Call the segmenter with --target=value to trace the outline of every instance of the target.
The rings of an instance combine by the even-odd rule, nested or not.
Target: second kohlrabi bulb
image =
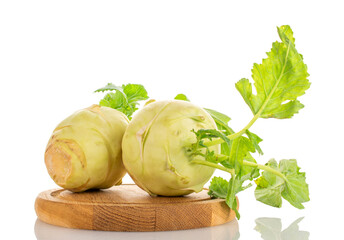
[[[202,190],[204,185],[210,178],[214,172],[214,168],[197,164],[190,162],[194,159],[201,159],[201,156],[191,156],[187,151],[191,144],[196,142],[196,136],[191,130],[197,131],[199,129],[216,129],[216,124],[210,115],[203,109],[189,102],[176,100],[162,101],[151,103],[135,114],[124,135],[122,144],[123,154],[123,162],[127,171],[137,185],[152,195],[173,196],[185,195],[194,192],[198,192]],[[220,153],[220,145],[209,147],[216,153]]]

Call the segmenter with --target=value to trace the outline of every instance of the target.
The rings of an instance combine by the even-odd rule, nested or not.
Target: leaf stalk
[[[286,179],[285,175],[278,171],[268,166],[251,162],[244,160],[243,163],[243,165],[254,167],[258,167],[256,168],[267,171],[276,175],[280,177],[284,180],[287,181],[287,177]]]
[[[231,175],[235,174],[235,170],[233,169],[227,168],[218,164],[203,160],[202,160],[195,159],[190,162],[193,163],[207,166],[222,170],[223,171],[230,173]]]

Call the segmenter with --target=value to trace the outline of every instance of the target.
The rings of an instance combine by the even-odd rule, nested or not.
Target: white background
[[[239,195],[242,218],[239,222],[240,239],[260,239],[259,233],[254,230],[256,217],[281,217],[284,228],[299,217],[305,217],[299,225],[301,229],[310,233],[310,239],[320,239],[331,236],[341,237],[341,217],[344,212],[341,193],[343,188],[343,116],[343,46],[343,15],[340,1],[200,1],[179,0],[169,1],[86,1],[47,1],[31,1],[1,0],[0,5],[0,163],[0,179],[1,185],[0,200],[1,238],[12,239],[35,239],[34,228],[36,217],[34,210],[34,200],[39,192],[57,187],[46,172],[43,158],[46,144],[55,126],[66,117],[77,110],[98,102],[104,95],[93,91],[109,82],[119,85],[125,83],[139,83],[145,85],[151,99],[171,99],[178,93],[184,93],[196,104],[221,111],[232,117],[231,126],[238,131],[252,118],[251,113],[234,86],[235,82],[244,77],[250,78],[253,63],[260,63],[270,49],[273,41],[278,40],[276,27],[288,23],[293,29],[297,47],[309,69],[311,87],[300,100],[306,107],[291,120],[258,120],[251,130],[264,139],[261,146],[265,154],[257,159],[262,163],[273,157],[277,159],[296,158],[306,175],[309,184],[311,201],[305,204],[306,210],[296,210],[285,201],[281,210],[265,206],[254,199],[253,188]],[[131,182],[130,178],[125,177],[124,182]],[[217,171],[216,175],[228,176]]]

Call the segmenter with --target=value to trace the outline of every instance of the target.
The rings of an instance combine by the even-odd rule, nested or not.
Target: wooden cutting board
[[[235,218],[235,212],[227,207],[226,202],[222,199],[210,199],[206,190],[181,197],[152,197],[135,185],[125,185],[115,186],[109,189],[97,191],[89,191],[81,193],[73,193],[67,190],[50,190],[40,193],[36,199],[35,206],[36,213],[39,219],[47,223],[59,226],[71,228],[113,231],[163,231],[189,229],[213,226],[222,224],[230,221]]]

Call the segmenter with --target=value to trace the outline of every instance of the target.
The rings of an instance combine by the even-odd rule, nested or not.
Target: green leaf
[[[209,195],[213,198],[218,198],[225,199],[227,195],[228,189],[228,181],[227,181],[220,177],[213,177],[210,184],[209,189],[208,195]]]
[[[249,139],[245,137],[241,136],[232,141],[232,143],[228,161],[229,166],[230,166],[235,169],[236,173],[240,174],[241,169],[246,167],[242,164],[245,158],[249,152],[255,152],[255,149],[253,145]]]
[[[107,85],[102,88],[96,90],[95,92],[116,91],[112,92],[106,94],[103,99],[100,100],[99,105],[113,108],[118,110],[124,113],[130,120],[133,113],[138,109],[137,106],[140,101],[148,99],[147,92],[143,86],[139,84],[131,84],[123,85],[120,87],[115,85],[109,82]]]
[[[105,100],[105,96],[104,98],[100,100],[99,105],[108,107],[112,107],[111,106],[110,102],[106,99]]]
[[[229,124],[228,123],[231,119],[231,118],[224,114],[214,110],[206,108],[203,108],[214,118],[215,122],[217,119],[220,123],[221,122],[225,124]]]
[[[234,174],[233,174],[229,182],[229,187],[226,198],[226,203],[231,209],[235,211],[237,219],[239,220],[240,219],[240,215],[238,211],[238,202],[236,196],[237,193],[241,191],[241,183],[237,176]]]
[[[94,91],[95,92],[100,92],[111,91],[115,91],[121,94],[122,95],[124,99],[126,99],[126,95],[123,91],[123,88],[115,85],[111,83],[108,83],[107,85]]]
[[[147,92],[143,86],[139,84],[126,84],[128,85],[123,85],[123,92],[126,94],[128,102],[127,103],[127,109],[126,113],[129,118],[130,119],[131,119],[131,115],[138,109],[137,106],[139,103],[139,101],[147,100],[148,98]]]
[[[248,166],[243,166],[243,160],[248,159],[255,162],[255,161],[249,153],[250,152],[254,152],[255,150],[253,145],[248,138],[241,136],[231,141],[231,147],[229,157],[227,161],[222,161],[221,164],[228,168],[232,168],[235,170],[235,174],[233,174],[229,182],[228,193],[227,191],[226,201],[227,205],[236,212],[237,219],[240,219],[240,215],[238,211],[237,212],[238,203],[236,198],[236,194],[242,191],[251,186],[251,184],[243,187],[243,183],[247,180],[252,179],[253,168]]]
[[[269,58],[263,59],[262,64],[254,64],[252,71],[252,76],[257,94],[255,96],[252,92],[252,86],[248,79],[242,79],[236,83],[236,87],[255,116],[263,118],[290,118],[304,106],[296,99],[304,94],[306,90],[310,87],[310,83],[307,78],[309,75],[307,71],[307,66],[304,64],[302,55],[297,52],[294,44],[295,40],[293,36],[293,32],[289,26],[283,26],[277,29],[282,42],[274,42],[271,51],[267,54]]]
[[[138,104],[138,101],[148,100],[148,95],[146,89],[142,86],[144,85],[136,84],[126,84],[128,85],[123,85],[123,91],[126,95],[128,99],[129,104]]]
[[[186,96],[187,95],[182,94],[179,94],[173,99],[177,100],[190,101]]]
[[[102,100],[101,99],[99,104],[102,106],[105,106],[110,107],[116,109],[120,109],[124,106],[127,101],[126,97],[123,96],[125,95],[120,94],[116,92],[117,93],[109,92],[111,93],[107,93]]]
[[[246,134],[249,138],[254,147],[258,152],[259,154],[263,155],[263,153],[259,145],[260,142],[262,142],[262,139],[260,137],[253,133],[248,130],[246,130]]]
[[[232,119],[231,118],[224,114],[214,110],[206,108],[204,108],[211,116],[214,120],[217,126],[218,130],[223,130],[226,135],[232,134],[235,132],[228,126],[228,122]],[[227,155],[229,155],[230,151],[230,144],[222,143],[221,146],[221,153]]]
[[[238,200],[236,197],[236,196],[239,192],[243,191],[253,185],[249,184],[245,186],[243,186],[244,181],[247,180],[247,179],[235,174],[233,174],[229,182],[228,186],[228,190],[226,198],[226,203],[229,207],[235,211],[236,215],[237,218],[240,219],[240,215],[238,211]]]
[[[302,209],[305,207],[301,204],[310,200],[309,196],[309,192],[308,185],[306,182],[305,173],[298,171],[301,169],[297,165],[295,158],[290,160],[281,160],[279,166],[282,173],[286,176],[287,180],[284,191],[282,193],[282,197],[288,201],[292,205],[297,208]]]
[[[292,41],[293,44],[295,44],[295,38],[293,36],[293,32],[289,25],[284,25],[279,28],[278,29],[278,33],[280,37],[283,42],[288,42],[289,40]]]
[[[244,189],[243,187],[242,189],[240,182],[236,178],[232,176],[231,180],[229,182],[220,177],[213,177],[210,185],[208,194],[213,198],[218,198],[227,200],[226,201],[226,203],[230,208],[236,212],[236,216],[239,220],[240,219],[240,215],[237,209],[238,208],[238,204],[236,196],[236,194]]]
[[[283,179],[267,171],[264,171],[261,177],[255,180],[255,181],[257,185],[255,192],[255,196],[257,200],[265,204],[275,207],[281,207],[282,205],[282,199],[281,192],[283,191],[285,183]],[[278,170],[278,166],[276,161],[272,158],[266,165],[272,168],[273,169]]]
[[[257,200],[269,205],[276,207],[281,207],[282,201],[282,197],[288,201],[293,206],[300,209],[304,208],[303,203],[309,201],[309,194],[308,185],[306,182],[305,173],[298,171],[300,170],[295,159],[285,160],[281,160],[278,166],[276,161],[272,159],[265,165],[281,173],[286,177],[284,179],[268,171],[264,171],[261,177],[255,180],[257,187],[255,191],[255,195]]]

